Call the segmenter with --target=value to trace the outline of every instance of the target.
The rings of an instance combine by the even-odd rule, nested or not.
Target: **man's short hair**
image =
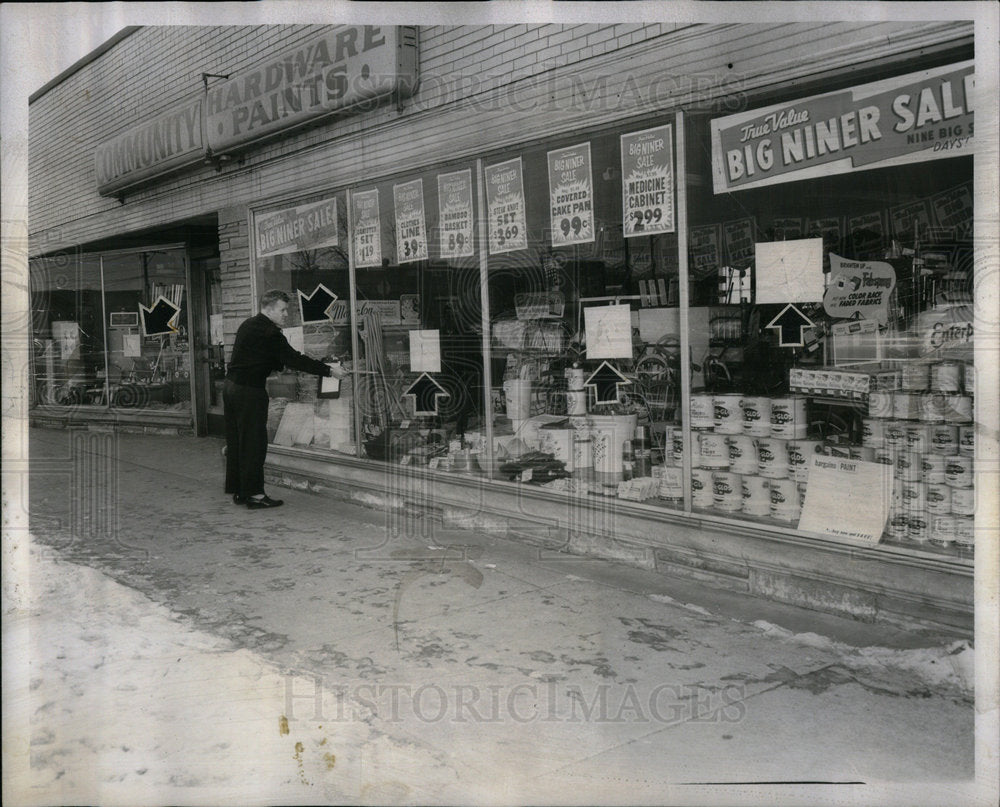
[[[273,289],[265,292],[260,298],[259,306],[261,310],[268,308],[278,302],[290,303],[290,296],[282,290]]]

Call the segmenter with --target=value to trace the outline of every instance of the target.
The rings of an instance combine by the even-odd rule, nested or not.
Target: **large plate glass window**
[[[256,302],[266,290],[283,290],[290,298],[288,318],[283,332],[293,348],[313,358],[350,362],[351,355],[346,194],[328,192],[268,206],[253,213],[253,234],[256,263]],[[321,394],[319,377],[287,369],[268,377],[267,388],[270,398],[267,432],[272,444],[354,455],[355,451],[352,381],[349,376],[342,381],[336,398],[329,392]]]
[[[972,547],[974,421],[972,199],[973,161],[966,148],[973,124],[965,95],[972,64],[967,62],[777,104],[714,120],[708,115],[691,115],[688,123],[690,332],[694,358],[691,401],[695,474],[705,480],[694,509],[869,544],[883,543],[948,554],[970,552]],[[947,134],[948,150],[933,148]],[[738,487],[743,497],[725,496]]]

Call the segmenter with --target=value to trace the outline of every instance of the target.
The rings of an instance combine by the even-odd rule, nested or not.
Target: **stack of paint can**
[[[926,542],[945,547],[953,543],[971,547],[975,505],[973,465],[975,434],[973,419],[973,399],[974,373],[972,366],[953,361],[934,363],[911,362],[902,366],[899,391],[872,393],[869,398],[869,416],[863,420],[862,445],[874,450],[875,460],[894,467],[894,489],[886,532],[891,538],[921,544]]]

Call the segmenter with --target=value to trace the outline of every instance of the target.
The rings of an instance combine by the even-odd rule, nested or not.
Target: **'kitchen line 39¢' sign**
[[[904,164],[971,153],[973,140],[974,62],[968,61],[712,120],[713,187],[716,194],[809,178]]]

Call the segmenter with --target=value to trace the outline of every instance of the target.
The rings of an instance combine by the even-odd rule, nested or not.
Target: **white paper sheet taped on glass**
[[[625,358],[633,358],[631,322],[631,311],[629,305],[611,305],[585,307],[586,346],[588,359]]]
[[[409,330],[410,366],[410,372],[428,372],[437,373],[441,371],[441,360],[439,330]]]
[[[821,302],[824,294],[823,257],[823,241],[820,237],[787,241],[760,243],[755,244],[756,304],[799,302]]]

